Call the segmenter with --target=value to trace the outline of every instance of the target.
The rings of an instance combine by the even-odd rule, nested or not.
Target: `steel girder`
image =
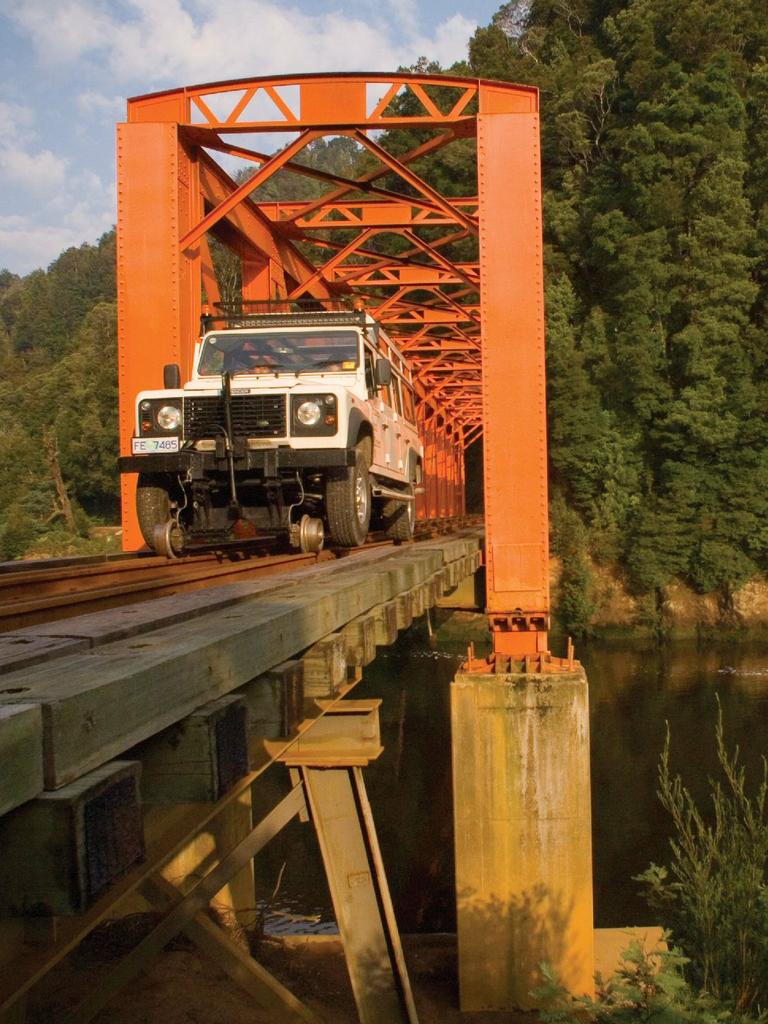
[[[214,301],[221,291],[209,242],[213,237],[239,257],[244,299],[361,297],[408,356],[417,388],[426,454],[425,493],[418,504],[421,517],[453,516],[464,511],[463,450],[484,434],[489,612],[498,631],[497,650],[515,655],[544,651],[549,607],[542,266],[537,91],[527,87],[449,76],[350,74],[261,78],[182,88],[128,100],[128,121],[118,126],[118,278],[120,309],[121,436],[124,451],[131,441],[133,394],[161,381],[162,365],[173,360],[189,371],[203,295]],[[365,172],[351,177],[301,163],[311,141],[345,135],[356,143]],[[451,146],[477,181],[477,195],[451,196],[447,179]],[[130,483],[124,493],[126,545],[139,546]],[[279,173],[287,200],[275,201],[262,190]],[[312,182],[311,198],[290,198],[289,182]],[[252,176],[231,176],[213,156],[248,169]],[[280,148],[262,143],[272,133]]]

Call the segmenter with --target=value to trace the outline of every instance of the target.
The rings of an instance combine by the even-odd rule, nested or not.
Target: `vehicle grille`
[[[235,436],[262,438],[286,437],[286,395],[233,395],[232,400],[232,423]],[[224,425],[224,401],[222,397],[203,397],[199,398],[184,398],[183,404],[184,420],[184,438],[194,440],[215,437]]]

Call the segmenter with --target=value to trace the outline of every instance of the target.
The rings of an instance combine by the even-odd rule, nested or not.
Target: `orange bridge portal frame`
[[[399,74],[350,74],[259,78],[182,88],[129,100],[127,121],[117,129],[119,352],[121,451],[129,454],[136,392],[161,385],[163,364],[175,362],[189,376],[203,301],[218,302],[223,288],[214,268],[212,238],[239,257],[243,300],[364,297],[366,307],[408,355],[420,401],[420,425],[425,448],[425,489],[417,509],[422,518],[451,517],[464,511],[464,451],[483,435],[487,556],[487,599],[496,655],[535,658],[546,651],[549,608],[547,474],[538,93],[532,88],[476,79]],[[339,135],[355,140],[368,169],[357,178],[302,165],[305,148],[314,140]],[[124,546],[134,550],[142,544],[134,512],[135,479],[123,479]],[[476,168],[477,195],[456,197],[446,185],[452,161]],[[297,201],[270,201],[265,186],[277,174],[297,183]],[[239,163],[254,173],[231,177]]]

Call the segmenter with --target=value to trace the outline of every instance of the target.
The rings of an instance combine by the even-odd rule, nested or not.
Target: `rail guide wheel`
[[[290,530],[290,542],[292,547],[298,548],[304,553],[317,553],[321,551],[324,545],[325,534],[323,522],[320,518],[315,518],[304,514],[298,523],[292,524]]]
[[[163,524],[155,525],[153,532],[152,545],[157,553],[171,559],[178,559],[183,551],[183,534],[176,520],[169,520]]]

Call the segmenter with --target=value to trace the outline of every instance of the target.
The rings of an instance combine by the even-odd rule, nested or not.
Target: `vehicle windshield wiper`
[[[297,375],[308,372],[312,372],[317,370],[339,365],[345,361],[335,359],[326,360],[317,362],[308,367],[304,367],[296,371],[295,371]],[[339,372],[342,372],[340,368]]]
[[[256,375],[273,374],[286,371],[292,371],[291,368],[281,364],[271,365],[266,367],[266,364],[258,364],[248,368],[240,368],[233,371],[233,375],[253,374]],[[266,368],[260,369],[256,369],[260,365]]]

